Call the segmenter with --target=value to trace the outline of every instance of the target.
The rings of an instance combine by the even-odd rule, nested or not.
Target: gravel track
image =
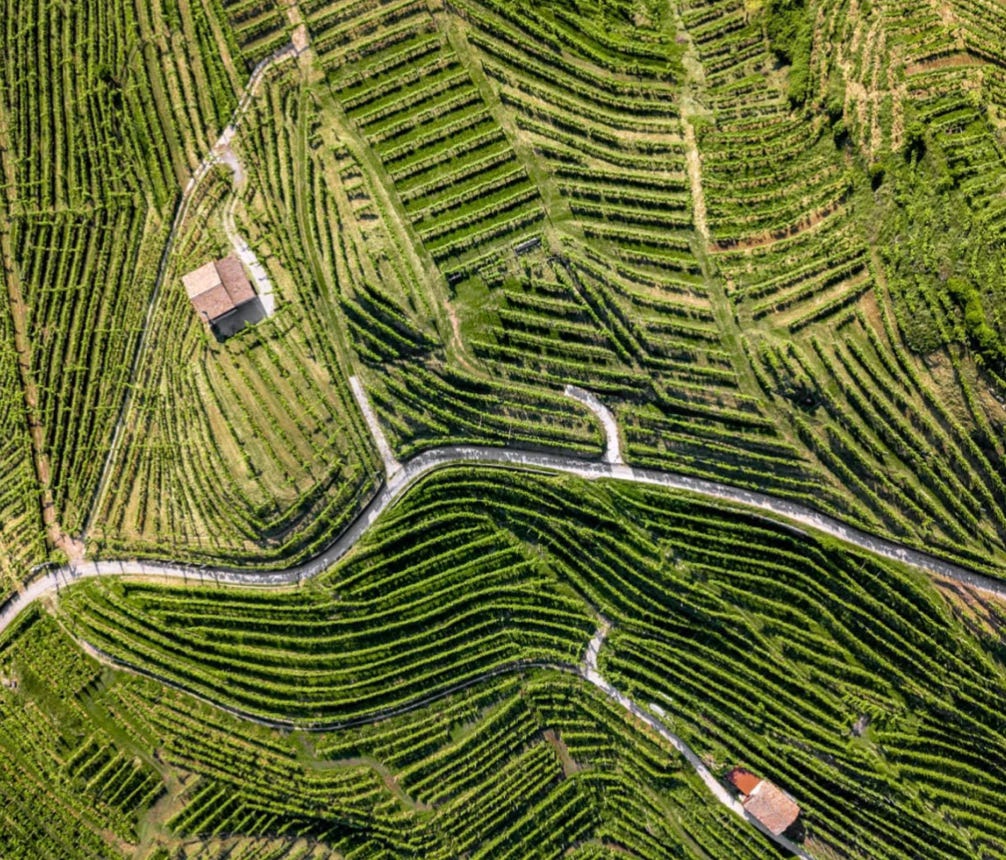
[[[1006,583],[886,539],[870,535],[833,518],[796,503],[754,491],[684,475],[557,454],[490,446],[444,446],[418,454],[401,465],[346,530],[318,556],[304,563],[284,569],[257,571],[237,568],[139,560],[88,560],[52,569],[32,580],[23,590],[10,598],[0,610],[0,634],[32,603],[79,580],[101,576],[138,576],[240,586],[276,587],[293,585],[321,574],[346,555],[378,517],[416,481],[438,468],[454,465],[496,465],[571,474],[587,480],[610,479],[692,493],[705,498],[732,503],[805,526],[881,558],[901,562],[1001,598],[1006,598]]]

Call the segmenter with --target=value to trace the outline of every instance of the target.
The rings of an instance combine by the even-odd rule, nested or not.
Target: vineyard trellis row
[[[1001,674],[988,639],[968,634],[923,577],[770,522],[656,489],[523,474],[512,470],[460,466],[428,476],[386,514],[355,553],[305,591],[273,592],[189,589],[125,581],[92,581],[74,588],[60,603],[77,635],[123,662],[240,710],[304,720],[345,719],[383,711],[499,665],[527,660],[577,662],[594,628],[593,610],[613,620],[613,631],[601,651],[600,671],[636,700],[659,702],[687,742],[723,769],[738,761],[779,778],[800,801],[815,841],[883,857],[907,844],[928,844],[934,856],[954,857],[980,843],[993,851],[1004,837],[993,814],[980,820],[968,811],[993,804],[995,762],[1006,754],[997,731],[996,680]],[[888,769],[891,761],[925,779],[950,819],[917,805],[909,784]],[[443,782],[431,770],[411,793],[403,770],[401,786],[416,802],[436,804]],[[966,770],[974,790],[956,791],[957,771],[936,770],[949,754],[956,761],[982,761],[982,768]],[[871,730],[859,744],[849,744],[851,727],[864,718]]]

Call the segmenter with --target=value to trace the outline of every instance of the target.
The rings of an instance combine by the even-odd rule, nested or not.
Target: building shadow
[[[258,297],[248,301],[226,314],[213,321],[211,327],[217,342],[221,343],[239,332],[247,326],[253,325],[264,319],[266,315],[264,307]]]
[[[798,844],[803,843],[806,838],[806,828],[802,816],[791,825],[783,832],[785,837]]]

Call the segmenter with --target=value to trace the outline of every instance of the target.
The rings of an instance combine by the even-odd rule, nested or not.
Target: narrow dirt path
[[[710,237],[706,217],[706,205],[702,177],[701,159],[695,133],[694,122],[697,118],[711,116],[710,112],[699,103],[698,98],[705,87],[705,73],[692,39],[679,12],[675,10],[675,26],[680,38],[685,40],[686,49],[682,61],[685,72],[681,96],[681,121],[685,148],[686,168],[689,179],[693,221],[694,226],[702,241],[704,253],[709,251]]]
[[[604,679],[598,669],[599,652],[611,627],[610,622],[602,618],[597,631],[589,643],[581,670],[582,676],[632,715],[666,740],[682,755],[713,795],[718,802],[755,827],[781,847],[803,860],[812,860],[798,845],[785,837],[773,834],[744,808],[713,775],[694,751],[677,735],[669,730],[664,722],[651,712],[655,712],[661,717],[666,717],[665,711],[657,705],[651,704],[649,710],[642,708]]]
[[[450,696],[500,676],[537,669],[542,669],[580,675],[582,670],[575,665],[541,661],[518,661],[502,665],[460,682],[399,705],[336,721],[303,723],[291,720],[270,718],[235,707],[201,694],[156,673],[115,658],[83,639],[71,637],[90,656],[101,663],[115,669],[150,679],[237,718],[258,725],[283,731],[295,731],[307,733],[330,733],[376,723],[413,712]]]
[[[662,722],[666,715],[662,708],[652,703],[646,710],[604,679],[598,668],[599,651],[611,627],[610,622],[602,618],[595,634],[588,644],[583,661],[578,666],[546,661],[520,661],[501,666],[460,683],[395,707],[336,722],[303,724],[288,720],[277,720],[246,712],[192,691],[158,674],[116,659],[84,640],[76,640],[84,651],[103,664],[151,679],[243,720],[279,730],[295,730],[312,733],[329,733],[378,722],[413,712],[461,691],[483,683],[496,677],[535,669],[561,672],[578,676],[593,685],[637,719],[666,740],[678,751],[697,774],[717,801],[756,828],[781,847],[802,860],[813,860],[798,845],[785,837],[773,834],[759,821],[748,813],[740,803],[709,770],[694,751]],[[372,765],[386,780],[390,775],[380,762],[372,761]],[[396,794],[402,790],[396,784],[388,786]]]
[[[298,56],[294,46],[289,44],[261,62],[253,71],[236,107],[229,124],[193,173],[178,200],[161,256],[143,326],[128,376],[130,383],[135,380],[146,346],[154,315],[157,308],[168,265],[178,232],[187,212],[193,193],[218,159],[217,151],[222,146],[228,146],[242,118],[248,109],[258,84],[272,65]],[[79,541],[82,547],[93,526],[94,518],[101,509],[113,466],[116,459],[131,401],[132,387],[128,385],[121,403],[109,449],[82,534]]]
[[[250,272],[253,285],[267,317],[273,316],[275,309],[275,297],[273,285],[266,269],[260,262],[255,252],[240,234],[235,224],[234,211],[238,198],[240,183],[243,183],[243,172],[239,162],[228,145],[228,151],[233,158],[234,184],[234,191],[222,215],[222,226],[235,254]],[[231,164],[227,159],[221,157],[221,162]]]
[[[292,29],[290,33],[291,43],[298,54],[302,54],[310,48],[310,37],[300,9],[297,0],[286,0],[286,11],[288,20]]]
[[[702,181],[701,163],[693,125],[689,118],[683,116],[685,150],[687,171],[689,177],[692,205],[694,226],[708,249],[710,237],[706,219],[706,206]]]
[[[241,162],[232,145],[237,135],[240,123],[251,102],[258,84],[270,68],[280,61],[296,58],[308,47],[305,27],[301,23],[296,30],[296,39],[255,68],[239,102],[238,109],[204,160],[207,170],[215,164],[223,164],[231,169],[233,177],[233,190],[222,214],[222,226],[235,254],[250,272],[255,289],[267,317],[272,316],[275,310],[275,298],[273,285],[266,269],[260,262],[254,251],[240,234],[235,223],[234,213],[246,176]],[[287,11],[292,21],[295,16],[299,21],[299,9],[292,4]],[[200,178],[206,174],[204,170],[199,173]]]
[[[354,375],[348,379],[353,394],[362,413],[384,464],[387,478],[390,478],[402,469],[402,465],[395,456],[386,438],[370,403],[364,388],[358,377]]]

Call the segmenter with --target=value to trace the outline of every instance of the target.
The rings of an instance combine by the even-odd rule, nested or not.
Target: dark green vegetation
[[[446,441],[504,441],[590,451],[597,441],[573,406],[555,395],[570,380],[597,391],[617,413],[630,461],[769,489],[972,564],[997,566],[1006,527],[1001,408],[994,398],[995,261],[945,286],[925,273],[963,233],[925,225],[912,203],[894,194],[902,172],[925,169],[905,156],[907,115],[915,110],[899,81],[913,68],[898,35],[895,11],[873,7],[850,19],[844,4],[772,6],[755,15],[738,3],[688,4],[678,10],[591,4],[530,6],[457,0],[441,9],[420,4],[311,4],[302,11],[323,78],[309,88],[321,152],[312,156],[321,170],[328,143],[341,158],[338,180],[351,200],[362,239],[338,281],[347,331],[393,445],[402,457]],[[940,288],[952,320],[922,358],[915,332],[926,316],[904,309],[898,296],[923,289],[916,303],[933,304]],[[989,134],[995,91],[969,97]],[[342,242],[357,238],[342,209]]]
[[[998,808],[998,774],[1006,763],[1002,710],[1001,609],[987,608],[989,622],[935,591],[922,576],[848,552],[772,523],[660,491],[460,466],[430,475],[382,518],[351,558],[319,579],[287,592],[167,587],[128,581],[91,582],[63,597],[57,619],[71,633],[148,677],[100,676],[94,664],[76,656],[77,673],[58,697],[44,690],[58,679],[71,645],[44,619],[12,640],[3,656],[4,674],[20,681],[7,700],[82,711],[77,729],[64,728],[59,767],[66,768],[109,742],[94,726],[119,726],[103,761],[140,752],[165,777],[170,800],[143,814],[152,841],[202,838],[207,857],[236,837],[285,837],[392,855],[528,856],[531,843],[550,856],[572,845],[628,849],[638,856],[730,857],[770,853],[765,843],[706,796],[677,758],[601,693],[564,667],[581,660],[600,609],[614,624],[599,661],[602,674],[641,703],[656,702],[669,722],[719,774],[739,762],[776,778],[804,807],[808,849],[868,858],[1005,856],[1006,841]],[[243,712],[305,725],[349,724],[326,734],[268,732],[154,682],[151,676]],[[460,683],[473,685],[437,704],[422,703]],[[377,716],[412,706],[408,713],[375,723]]]
[[[1001,291],[1002,76],[977,4],[953,4],[940,15],[900,4],[690,2],[679,4],[456,2],[243,2],[118,9],[86,24],[81,61],[97,76],[73,117],[49,128],[41,100],[67,101],[64,78],[35,80],[28,57],[78,21],[54,11],[7,36],[26,59],[5,71],[4,134],[31,151],[4,150],[12,318],[7,490],[8,575],[44,558],[35,500],[48,518],[50,549],[62,548],[55,526],[88,542],[89,552],[264,564],[304,554],[335,534],[371,490],[376,466],[348,400],[347,375],[359,372],[400,458],[446,442],[487,442],[597,452],[601,437],[592,417],[560,394],[570,381],[600,393],[618,417],[629,461],[730,481],[796,498],[862,526],[993,571],[1003,559],[1006,514],[1000,393],[1004,351]],[[178,275],[230,245],[221,226],[230,220],[253,245],[277,286],[278,318],[222,347],[209,342],[180,292]],[[211,171],[192,191],[168,259],[115,456],[105,463],[179,186],[229,116],[247,70],[294,39],[306,50],[267,71],[232,144],[245,168],[236,192],[228,170]],[[184,25],[132,49],[160,21]]]
[[[234,104],[232,82],[212,43],[210,20],[200,6],[190,9],[185,27],[173,39],[164,35],[168,22],[155,7],[120,3],[28,4],[8,2],[0,6],[0,182],[0,247],[4,260],[3,316],[6,418],[15,425],[3,434],[4,446],[19,448],[17,462],[4,469],[4,549],[0,566],[6,577],[24,577],[26,562],[42,560],[38,514],[16,510],[26,504],[37,509],[44,491],[68,531],[78,532],[87,516],[119,410],[178,187]],[[38,488],[28,489],[29,475]]]
[[[533,671],[499,676],[403,716],[333,734],[281,734],[251,725],[155,683],[104,669],[81,653],[49,617],[32,614],[0,649],[5,685],[0,691],[0,749],[6,801],[0,816],[0,847],[5,858],[128,856],[159,858],[452,857],[528,857],[535,851],[554,854],[576,845],[576,857],[606,857],[615,843],[643,857],[663,857],[671,845],[687,846],[687,857],[764,857],[763,841],[731,813],[713,804],[690,770],[664,742],[628,728],[624,712],[598,692],[562,675]]]
[[[249,566],[265,566],[316,553],[352,519],[373,489],[377,462],[342,370],[330,279],[300,267],[286,269],[277,265],[273,273],[282,308],[272,317],[220,344],[208,337],[182,289],[168,289],[160,300],[136,376],[144,381],[132,400],[130,416],[91,537],[95,551],[105,555],[191,557],[202,561],[221,557]],[[245,168],[265,190],[253,221],[241,228],[259,243],[260,254],[294,261],[305,257],[305,244],[334,242],[328,222],[313,223],[312,189],[287,156],[305,145],[296,128],[299,100],[267,85],[254,111],[242,121],[244,141],[261,148]],[[230,251],[221,229],[206,230],[209,213],[235,206],[228,173],[217,167],[193,199],[167,266],[171,278]],[[271,123],[274,112],[289,119],[279,130]],[[291,209],[306,220],[287,218]]]
[[[310,557],[344,528],[381,484],[381,465],[347,380],[359,375],[398,458],[449,443],[511,444],[597,457],[604,437],[594,416],[561,392],[571,382],[593,391],[614,411],[628,463],[702,476],[794,499],[864,528],[995,574],[1006,560],[1006,251],[1006,18],[995,0],[672,0],[129,0],[56,3],[0,0],[0,580],[8,593],[38,564],[80,554],[269,568]],[[415,486],[337,569],[287,592],[185,588],[132,580],[90,582],[25,616],[0,645],[0,855],[18,857],[256,858],[354,856],[766,857],[770,844],[716,803],[680,757],[576,673],[601,613],[615,625],[600,653],[602,674],[639,704],[655,703],[718,776],[740,762],[782,784],[804,807],[808,853],[862,857],[1006,857],[998,780],[1005,766],[1002,609],[936,591],[923,578],[739,513],[652,491],[486,469],[451,468]],[[277,314],[221,344],[212,339],[189,306],[179,276],[230,249],[237,231],[256,252],[275,288]],[[242,104],[227,163],[195,172]],[[83,654],[76,637],[121,661],[113,672]]]

